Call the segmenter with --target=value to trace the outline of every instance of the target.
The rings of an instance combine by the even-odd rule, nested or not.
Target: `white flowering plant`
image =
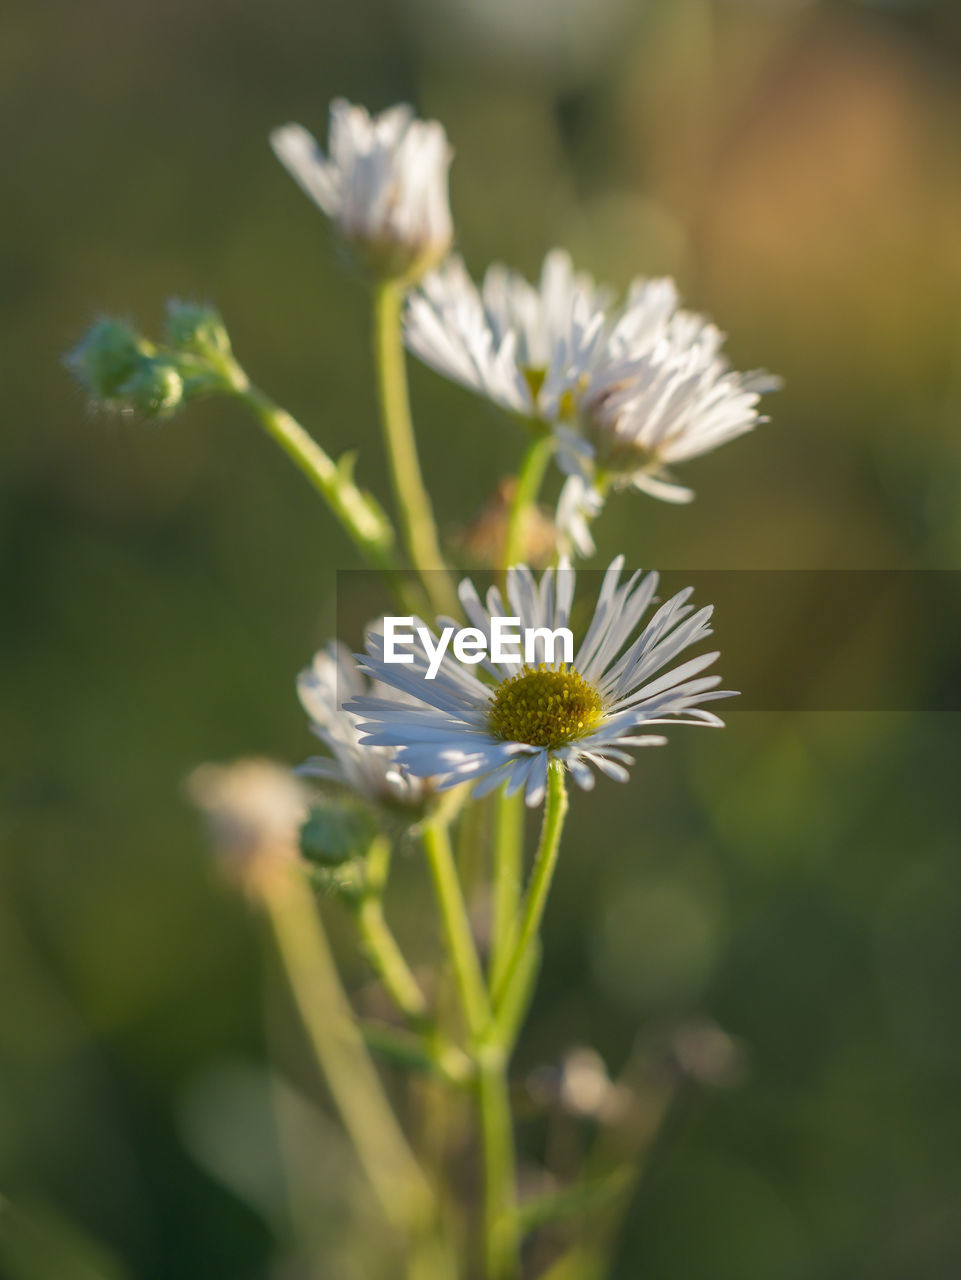
[[[656,572],[628,572],[621,554],[603,572],[588,625],[575,634],[575,557],[593,554],[592,526],[609,502],[630,489],[673,503],[693,498],[673,469],[754,428],[771,376],[732,372],[722,356],[723,335],[702,317],[681,309],[672,280],[635,279],[623,298],[575,268],[564,250],[548,252],[537,285],[495,263],[477,287],[456,255],[447,183],[452,154],[444,129],[400,105],[372,118],[364,108],[336,101],[326,153],[300,125],[283,126],[271,136],[274,152],[326,217],[369,281],[375,318],[373,355],[395,518],[353,478],[354,458],[337,459],[251,380],[235,356],[223,319],[210,307],[172,301],[162,342],[153,343],[124,321],[102,319],[67,359],[94,402],[124,413],[162,419],[196,398],[221,395],[244,404],[319,493],[366,565],[383,576],[384,612],[364,636],[333,639],[298,677],[298,696],[324,751],[293,770],[265,761],[199,767],[189,781],[190,794],[207,816],[221,865],[270,919],[303,1022],[385,1232],[385,1273],[425,1280],[600,1277],[632,1181],[633,1163],[621,1147],[613,1163],[591,1158],[569,1186],[522,1193],[516,1160],[511,1064],[536,981],[543,921],[568,809],[568,787],[590,791],[599,777],[627,783],[637,750],[665,744],[672,725],[722,726],[713,704],[731,695],[714,672],[710,605],[692,602],[690,588],[661,601]],[[404,344],[413,356],[489,400],[517,423],[518,467],[504,491],[491,588],[482,596],[470,578],[454,574],[422,477],[406,384]],[[387,921],[391,860],[397,845],[420,845],[433,885],[440,946],[430,971],[415,970]],[[473,1106],[468,1156],[444,1139],[420,1140],[402,1095],[377,1065],[421,1077]],[[330,897],[344,901],[391,1010],[374,1020],[357,1016],[340,978],[324,925]],[[630,1125],[630,1090],[609,1080],[595,1053],[581,1049],[569,1055],[556,1092],[578,1115]],[[540,573],[529,568],[542,484],[552,460],[564,475]],[[454,855],[452,836],[489,843],[480,893]],[[528,860],[524,845],[524,809],[542,809],[539,839]],[[601,1227],[581,1228],[600,1209]],[[476,1179],[454,1172],[466,1160]]]

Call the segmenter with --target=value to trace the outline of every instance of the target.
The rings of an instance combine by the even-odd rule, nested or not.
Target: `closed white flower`
[[[635,639],[634,634],[654,598],[658,574],[637,572],[622,584],[623,557],[618,557],[605,573],[592,620],[571,663],[482,660],[481,667],[463,664],[448,649],[434,678],[426,679],[429,664],[423,647],[408,645],[411,663],[387,662],[383,634],[370,632],[360,667],[376,680],[405,695],[406,702],[363,694],[352,699],[345,709],[358,716],[360,741],[396,752],[396,760],[417,777],[432,777],[438,790],[473,781],[475,796],[505,784],[509,794],[523,789],[528,806],[538,805],[544,797],[550,761],[561,763],[584,790],[594,786],[594,768],[618,781],[628,780],[629,748],[663,744],[666,739],[643,732],[652,726],[679,723],[720,726],[723,722],[701,704],[731,695],[716,688],[720,677],[700,674],[719,656],[716,652],[702,654],[665,670],[682,651],[710,635],[711,606],[694,611],[687,588],[659,607]],[[548,568],[538,582],[524,565],[508,572],[506,605],[496,587],[488,591],[485,607],[469,580],[461,582],[459,598],[471,625],[484,635],[491,653],[492,618],[518,617],[521,628],[568,628],[575,587],[574,569],[563,563],[556,572]],[[534,656],[545,657],[543,639]]]
[[[345,788],[372,802],[389,807],[402,806],[417,809],[423,806],[429,788],[420,778],[411,776],[397,761],[393,750],[364,744],[357,729],[358,715],[344,708],[344,703],[373,691],[369,681],[361,674],[353,657],[347,647],[335,641],[314,656],[313,663],[298,676],[298,692],[302,705],[310,717],[312,730],[330,750],[330,756],[310,757],[298,772]]]
[[[448,176],[452,153],[443,127],[438,122],[418,120],[408,105],[397,105],[373,118],[366,109],[339,99],[331,103],[328,153],[324,152],[311,134],[299,124],[288,124],[273,131],[270,142],[276,154],[305,192],[318,204],[376,277],[415,278],[438,263],[449,251],[453,233],[448,194]]]

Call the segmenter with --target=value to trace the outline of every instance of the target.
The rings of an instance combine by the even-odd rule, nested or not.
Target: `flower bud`
[[[166,416],[176,410],[182,402],[184,394],[183,380],[173,364],[161,358],[143,357],[138,371],[118,388],[115,398],[126,407],[150,417]]]
[[[303,855],[310,862],[329,867],[342,865],[366,851],[375,833],[374,823],[369,811],[350,801],[331,797],[313,807],[300,835],[300,848]]]
[[[231,352],[230,339],[221,316],[215,308],[201,304],[172,299],[167,305],[166,322],[166,338],[170,346],[209,358],[230,356]]]
[[[117,398],[122,385],[139,373],[143,361],[153,356],[154,348],[125,322],[107,317],[96,323],[80,343],[66,358],[67,365],[82,384],[98,400],[109,401]]]

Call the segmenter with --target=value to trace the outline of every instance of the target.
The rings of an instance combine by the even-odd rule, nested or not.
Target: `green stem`
[[[396,1120],[354,1020],[313,898],[304,881],[293,875],[268,897],[269,916],[294,998],[314,1050],[363,1169],[388,1220],[406,1232],[421,1238],[435,1214],[434,1197]]]
[[[471,1081],[475,1073],[474,1063],[462,1050],[436,1037],[422,1037],[388,1026],[370,1022],[360,1024],[365,1043],[370,1050],[395,1066],[438,1076],[447,1083],[462,1088]]]
[[[426,1000],[386,920],[383,909],[383,895],[389,872],[391,846],[386,836],[377,836],[370,845],[366,860],[368,886],[357,908],[357,922],[362,941],[370,961],[395,1005],[409,1023],[416,1028],[423,1027],[427,1014]]]
[[[424,825],[422,836],[457,986],[471,1037],[477,1039],[490,1020],[490,1006],[451,849],[448,828],[436,819]]]
[[[495,829],[492,945],[490,967],[490,984],[492,989],[497,986],[502,977],[516,928],[522,881],[524,804],[521,791],[508,797],[502,787],[496,798],[496,825]]]
[[[515,982],[523,978],[526,955],[536,943],[557,859],[562,831],[568,805],[564,767],[557,761],[549,765],[547,795],[541,833],[525,901],[522,918],[515,943],[501,979],[494,989],[493,1002],[495,1014],[512,1004],[512,989]]]
[[[401,323],[404,294],[402,286],[393,280],[378,284],[374,296],[374,349],[382,427],[398,513],[410,562],[419,575],[431,604],[437,612],[457,613],[456,596],[440,550],[431,503],[422,477],[410,411]]]
[[[516,1212],[516,1179],[514,1142],[507,1070],[507,1056],[501,1049],[491,1048],[480,1054],[478,1087],[485,1174],[484,1205],[484,1240],[486,1280],[515,1280],[519,1273],[519,1236]]]
[[[257,388],[248,384],[244,383],[231,392],[251,409],[269,436],[279,445],[312,485],[323,497],[354,543],[373,567],[391,574],[397,571],[398,565],[392,550],[394,535],[387,517],[373,498],[356,487],[345,468],[339,467],[295,419]]]
[[[551,434],[537,436],[528,446],[521,463],[510,505],[502,563],[503,572],[524,559],[526,526],[540,490],[546,469],[554,449],[554,440]]]

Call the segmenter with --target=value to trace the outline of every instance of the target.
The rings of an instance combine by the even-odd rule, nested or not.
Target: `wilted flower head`
[[[387,662],[383,634],[369,632],[361,670],[406,696],[406,703],[367,694],[355,697],[346,706],[360,718],[360,741],[395,751],[397,760],[418,777],[432,776],[438,790],[472,781],[476,797],[506,783],[506,794],[524,790],[527,805],[539,805],[545,795],[550,763],[563,766],[583,790],[594,786],[594,768],[617,781],[626,781],[632,758],[625,748],[664,744],[666,739],[642,731],[668,722],[721,726],[719,718],[700,704],[731,695],[716,688],[720,677],[700,675],[719,656],[716,652],[703,653],[672,668],[668,666],[685,649],[710,635],[711,606],[693,612],[687,588],[659,607],[635,639],[633,635],[654,599],[658,574],[636,572],[622,584],[623,557],[616,558],[606,571],[591,621],[570,665],[547,656],[545,632],[568,628],[575,587],[575,571],[567,564],[544,572],[539,583],[524,565],[508,571],[506,604],[496,587],[487,592],[486,609],[469,579],[461,582],[459,594],[464,613],[491,650],[492,618],[519,619],[519,628],[538,631],[532,661],[483,659],[480,666],[463,664],[433,636],[434,649],[445,654],[433,679],[426,679],[429,663],[424,648],[395,636],[396,650],[410,653],[411,663]]]
[[[453,233],[448,194],[448,175],[452,154],[443,126],[436,122],[418,120],[408,105],[397,105],[373,118],[366,109],[337,98],[331,105],[327,155],[310,133],[299,124],[288,124],[272,132],[271,144],[278,157],[305,192],[320,206],[376,277],[415,279],[440,261],[450,249]]]
[[[286,768],[265,759],[245,759],[226,765],[206,764],[197,768],[187,780],[188,794],[207,819],[211,843],[226,874],[251,892],[261,889],[276,875],[298,859],[300,830],[309,813],[304,785]]]
[[[508,531],[517,485],[516,478],[504,478],[499,483],[483,507],[463,528],[457,537],[456,547],[464,552],[470,562],[485,565],[503,563]],[[541,568],[552,560],[558,545],[557,525],[537,503],[530,503],[522,513],[519,542],[522,560]]]
[[[359,717],[344,707],[345,702],[374,691],[371,683],[360,672],[353,656],[344,645],[334,640],[314,656],[313,663],[298,676],[298,692],[301,703],[311,719],[311,729],[329,748],[331,756],[310,757],[298,772],[345,788],[374,803],[392,810],[399,807],[409,810],[413,818],[419,817],[429,794],[429,785],[399,765],[393,750],[364,744],[357,728]]]

